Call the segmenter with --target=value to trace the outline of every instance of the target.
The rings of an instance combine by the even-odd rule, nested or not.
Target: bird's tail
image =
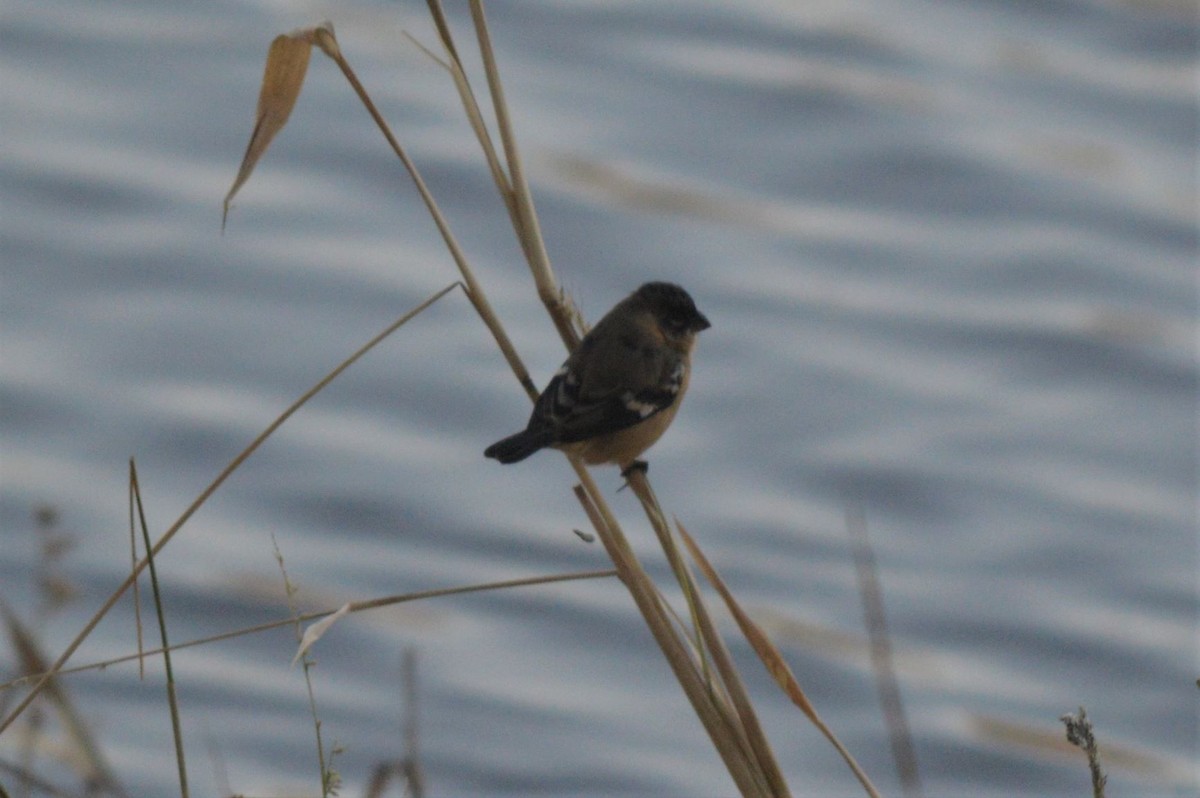
[[[531,430],[527,429],[505,438],[489,446],[484,452],[485,457],[496,459],[503,464],[508,464],[520,461],[528,457],[537,451],[553,443],[553,431],[548,429]]]

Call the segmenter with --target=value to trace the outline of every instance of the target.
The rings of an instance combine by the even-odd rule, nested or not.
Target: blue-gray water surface
[[[862,510],[875,548],[901,689],[927,796],[1088,795],[1087,763],[1065,747],[1059,716],[1085,705],[1097,728],[1114,796],[1195,796],[1197,736],[1197,20],[1192,2],[1121,0],[573,3],[527,1],[488,6],[499,61],[550,255],[561,281],[591,321],[647,278],[682,282],[714,325],[701,336],[691,390],[674,426],[649,456],[656,492],[699,541],[738,597],[776,640],[818,710],[886,794],[900,794],[867,653],[845,513]],[[231,458],[296,397],[391,321],[457,277],[452,261],[407,177],[332,62],[315,53],[298,107],[221,226],[221,203],[249,138],[266,49],[275,34],[332,19],[344,52],[415,160],[536,381],[545,383],[565,354],[541,307],[448,75],[402,35],[437,43],[422,3],[9,1],[1,14],[0,280],[0,597],[34,628],[48,658],[61,651],[129,570],[127,458],[136,456],[150,527],[161,534]],[[350,600],[608,566],[602,549],[572,534],[586,525],[565,459],[552,451],[507,468],[481,457],[485,445],[523,425],[529,403],[462,295],[454,292],[382,344],[288,421],[197,513],[158,558],[170,636],[178,643],[287,615],[275,544],[304,607],[335,607]],[[349,795],[361,794],[374,766],[403,753],[402,652],[416,651],[420,750],[429,795],[732,795],[734,788],[621,585],[613,579],[433,599],[342,619],[315,647],[314,689],[322,731]],[[313,728],[291,628],[178,651],[174,660],[192,794],[311,795],[319,792]],[[179,794],[161,662],[68,675],[62,682],[130,796]],[[730,623],[729,640],[795,794],[861,796],[844,763],[775,687]],[[38,615],[39,549],[33,514],[50,505],[76,546],[56,568],[79,594],[61,613]],[[635,501],[611,467],[595,471],[653,574],[671,581]],[[124,598],[74,656],[75,665],[135,650],[132,602]],[[34,768],[57,785],[71,785],[75,772],[53,721]],[[26,762],[22,721],[0,737],[0,762]],[[478,62],[465,4],[448,3],[461,49]],[[17,674],[17,656],[4,648],[0,680]]]

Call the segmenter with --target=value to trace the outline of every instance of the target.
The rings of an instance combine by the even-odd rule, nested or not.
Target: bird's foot
[[[643,460],[634,460],[620,472],[622,477],[627,481],[622,488],[627,487],[631,475],[636,472],[647,473],[649,467],[647,462]]]

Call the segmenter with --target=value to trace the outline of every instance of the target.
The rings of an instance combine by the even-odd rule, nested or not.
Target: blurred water
[[[1059,739],[1058,716],[1085,704],[1108,751],[1113,795],[1192,795],[1197,789],[1196,263],[1197,19],[1187,2],[759,3],[492,4],[489,18],[551,255],[563,281],[591,319],[649,277],[683,282],[709,317],[685,410],[652,456],[655,488],[778,640],[817,707],[886,792],[899,793],[861,639],[861,614],[842,516],[850,504],[865,509],[877,552],[907,708],[929,796],[1085,794],[1084,762],[997,732],[1009,726]],[[421,168],[539,383],[564,356],[534,295],[447,76],[400,36],[435,42],[421,4],[224,2],[186,5],[10,1],[3,11],[0,417],[3,598],[31,617],[37,556],[31,512],[50,503],[79,543],[65,569],[83,595],[39,632],[53,657],[114,587],[126,567],[126,458],[136,455],[152,525],[163,530],[236,452],[309,385],[393,319],[456,277],[451,262],[409,183],[331,63],[315,56],[299,106],[220,232],[220,204],[248,138],[266,46],[277,33],[332,18],[344,50]],[[528,405],[461,296],[453,294],[368,356],[285,425],[192,520],[159,561],[175,641],[270,620],[285,611],[272,534],[306,605],[605,566],[604,554],[569,531],[584,525],[563,459],[548,453],[508,469],[481,458],[482,447],[523,423]],[[406,645],[420,652],[421,752],[431,795],[729,795],[733,788],[621,588],[609,580],[433,600],[345,620],[317,648],[316,692],[326,739],[346,746],[336,762],[352,795],[402,746],[398,662]],[[195,791],[256,794],[313,793],[316,767],[303,683],[287,630],[183,651],[175,659]],[[178,794],[160,673],[120,666],[65,681],[132,795]],[[797,794],[859,795],[843,766],[730,635],[778,754]],[[127,600],[72,659],[80,663],[130,652],[135,637]],[[631,496],[613,496],[644,556],[665,576]],[[464,8],[452,4],[461,48],[472,49]],[[10,734],[0,758],[17,759]]]

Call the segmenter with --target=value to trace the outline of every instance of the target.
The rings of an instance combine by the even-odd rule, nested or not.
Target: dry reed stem
[[[695,666],[697,656],[689,656],[669,619],[674,613],[641,567],[620,530],[613,531],[611,512],[597,505],[592,494],[583,483],[591,482],[590,474],[572,457],[572,462],[581,478],[581,484],[574,487],[574,491],[610,557],[617,566],[618,575],[626,585],[670,665],[735,780],[744,795],[757,794],[746,790],[753,785],[753,775],[727,746],[729,736],[736,737],[736,731],[731,727],[727,714],[720,711],[709,690],[713,685],[700,677]],[[700,700],[699,695],[705,695],[708,701]]]
[[[540,298],[549,305],[560,302],[562,294],[549,261],[532,197],[526,178],[510,117],[481,0],[471,0],[470,8],[501,138],[515,197],[521,237],[528,242],[530,255],[529,264]],[[576,332],[570,324],[563,323],[560,331],[569,349],[573,349],[578,343]]]
[[[603,497],[579,464],[573,461],[589,500],[580,499],[608,552],[701,719],[744,794],[769,794],[764,781],[782,782],[782,778],[765,780],[747,764],[745,748],[727,707],[723,708],[713,687],[701,644],[699,650],[700,672],[675,631],[658,590],[638,563]],[[573,306],[563,298],[546,257],[529,188],[524,175],[481,3],[472,2],[471,10],[516,199],[514,227],[529,260],[529,266],[539,293],[569,351],[580,339],[573,323],[578,315]],[[436,0],[429,1],[446,53],[453,63],[452,75],[464,73],[448,26]],[[480,117],[467,80],[455,80],[462,101],[472,121]],[[688,579],[677,555],[671,561],[691,607],[697,599],[695,591],[687,589]],[[492,148],[483,123],[471,122],[490,163]],[[508,206],[506,182],[497,180],[497,185]]]
[[[746,744],[746,728],[728,706],[723,688],[711,678],[704,653],[706,646],[701,642],[694,659],[672,622],[661,594],[637,561],[605,499],[586,470],[575,458],[570,458],[587,498],[576,491],[611,559],[735,781],[744,795],[788,795],[786,785],[756,721],[749,732],[760,737],[753,746]],[[539,294],[569,351],[580,341],[575,325],[579,314],[564,297],[550,268],[515,138],[481,2],[472,0],[470,7],[516,203],[508,202],[506,182],[497,179],[497,186],[510,211],[515,203],[516,213],[513,223]],[[664,543],[664,550],[689,603],[694,625],[698,625],[696,603],[701,600],[670,538],[663,515],[643,477],[642,504]],[[486,154],[492,149],[484,125],[475,121],[479,115],[468,81],[456,78],[463,70],[447,23],[436,0],[428,2],[445,49],[454,66],[451,70],[468,116]],[[729,662],[729,672],[737,675]]]
[[[714,703],[710,685],[696,669],[693,661],[675,632],[657,590],[638,562],[599,490],[579,463],[572,461],[588,496],[584,506],[618,571],[714,742],[743,793],[747,795],[767,794],[764,780],[749,767],[737,733],[732,733],[729,715]],[[546,258],[530,194],[523,173],[481,6],[473,2],[472,10],[502,139],[516,197],[517,214],[514,225],[524,251],[532,256],[529,263],[538,291],[569,350],[577,344],[579,337],[572,323],[575,317],[574,308],[563,300]],[[448,56],[456,64],[451,74],[463,72],[449,28],[436,0],[430,0],[429,4]],[[469,118],[477,116],[474,97],[466,80],[455,80]],[[483,124],[473,124],[486,152],[491,148]],[[505,196],[507,185],[498,180],[500,193]]]
[[[630,474],[627,484],[638,498],[683,594],[689,609],[693,632],[696,642],[699,665],[706,680],[711,679],[708,643],[701,631],[700,614],[704,611],[703,600],[696,588],[695,582],[673,539],[663,511],[644,471],[636,470]]]
[[[402,681],[404,688],[404,738],[405,750],[402,767],[408,793],[413,798],[423,798],[425,780],[419,754],[419,705],[417,659],[416,647],[408,646],[404,652],[402,662]]]
[[[732,718],[715,699],[710,684],[705,681],[663,607],[658,589],[638,561],[590,474],[577,458],[568,456],[586,494],[594,527],[666,659],[739,790],[743,796],[772,796],[768,782],[739,742],[739,734],[734,730]]]
[[[711,564],[684,527],[677,519],[677,527],[684,543],[706,577],[721,596],[747,640],[776,682],[793,703],[802,710],[809,719],[834,747],[842,757],[869,796],[879,798],[879,794],[864,771],[847,749],[820,717],[799,684],[783,656],[762,629],[757,625],[741,607]]]
[[[354,602],[349,605],[351,613],[432,598],[571,581],[611,577],[617,575],[615,568],[574,573],[523,578],[451,588],[441,588]],[[338,612],[340,607],[306,613],[176,644],[171,647],[171,651],[222,641],[292,625],[298,620],[303,623],[324,618]],[[155,656],[163,653],[163,649],[154,649],[59,670],[58,676],[99,669],[136,660],[144,656]],[[0,684],[0,692],[45,677],[44,666],[32,673]],[[0,602],[0,612],[5,606]]]
[[[860,509],[847,512],[846,524],[851,540],[858,585],[863,604],[865,626],[868,630],[870,657],[895,763],[904,795],[910,798],[919,798],[923,794],[915,750],[903,706],[899,685],[894,666],[890,634],[888,630],[874,552],[869,539],[865,516]]]
[[[502,168],[467,76],[462,67],[453,48],[453,43],[443,37],[442,41],[450,56],[450,60],[443,60],[412,35],[404,32],[405,37],[428,57],[448,72],[454,81],[470,124],[483,151],[492,177],[512,219],[516,220],[516,209],[512,186]],[[519,241],[524,246],[524,240]]]
[[[636,470],[630,476],[628,484],[640,501],[674,574],[688,606],[696,641],[696,655],[701,671],[701,677],[713,693],[713,699],[728,717],[736,714],[738,722],[727,724],[746,756],[756,762],[774,795],[788,795],[789,791],[739,674],[711,618],[691,572],[679,551],[662,509],[645,473]],[[710,662],[716,662],[716,674],[712,674]]]
[[[28,693],[0,724],[0,735],[6,730],[46,686],[56,673],[60,672],[67,661],[147,566],[150,556],[157,555],[195,513],[244,461],[288,419],[302,406],[360,358],[402,326],[462,283],[455,282],[440,290],[394,322],[331,371],[284,411],[219,473],[217,477],[202,491],[151,548],[147,556],[138,563],[76,636],[50,668],[46,669]]]
[[[573,350],[580,340],[581,317],[577,309],[561,289],[553,272],[540,230],[540,226],[527,182],[508,111],[482,6],[473,0],[471,10],[501,138],[509,171],[505,173],[497,158],[495,146],[487,132],[486,125],[458,54],[449,25],[438,0],[428,0],[428,5],[449,60],[461,101],[487,159],[499,192],[509,213],[511,223],[532,274],[539,297],[545,306],[568,351]]]
[[[695,600],[688,603],[693,607],[700,637],[717,669],[720,679],[717,683],[725,689],[725,699],[737,714],[741,724],[737,727],[740,741],[755,760],[767,778],[775,795],[789,795],[789,789],[779,768],[772,748],[762,728],[740,675],[724,642],[715,625],[686,564],[680,556],[674,540],[664,522],[664,529],[659,535],[664,547],[670,546],[674,557],[679,558],[679,566],[687,575],[687,589],[695,593]],[[661,521],[660,510],[657,514]]]
[[[394,152],[406,169],[458,268],[463,280],[466,295],[489,330],[501,351],[531,398],[536,398],[537,391],[514,347],[500,323],[451,231],[449,225],[416,167],[392,132],[342,53],[330,27],[315,28],[314,43],[336,63]]]

